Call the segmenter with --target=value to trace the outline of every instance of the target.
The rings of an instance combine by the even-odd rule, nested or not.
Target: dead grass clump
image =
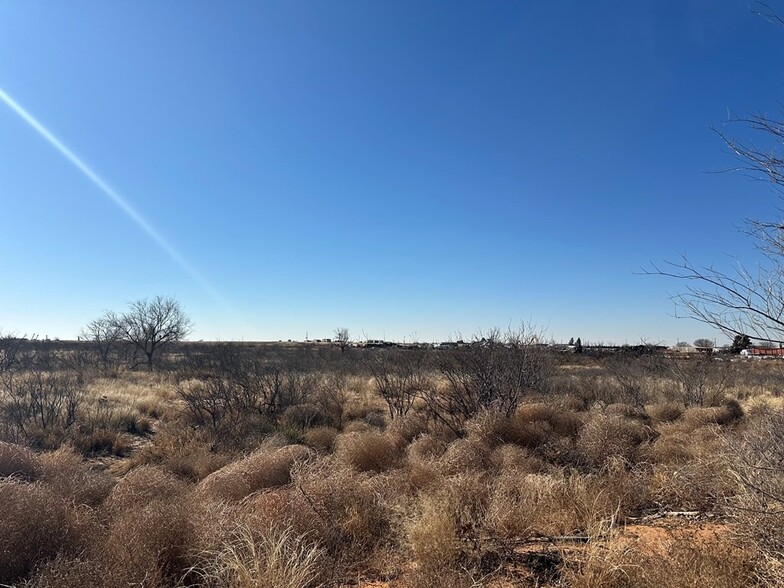
[[[735,545],[725,536],[716,535],[712,537],[696,536],[694,532],[680,531],[671,534],[661,543],[654,545],[634,544],[614,531],[589,543],[584,548],[576,552],[564,551],[563,579],[570,586],[577,588],[593,588],[597,586],[615,588],[691,588],[695,586],[710,588],[743,588],[755,584],[754,554],[751,550]]]
[[[427,423],[425,419],[418,415],[410,412],[402,417],[395,418],[388,426],[386,431],[395,438],[400,440],[399,444],[406,445],[417,439],[427,433]]]
[[[662,433],[655,441],[646,448],[645,455],[645,459],[653,463],[659,464],[682,465],[686,464],[693,460],[695,456],[690,436],[686,433],[675,429],[674,431]]]
[[[71,435],[71,444],[80,452],[86,456],[109,455],[124,456],[129,452],[131,445],[129,439],[123,434],[114,429],[102,428],[96,428],[89,426],[79,426]]]
[[[140,508],[156,500],[171,499],[181,496],[185,492],[187,485],[183,480],[169,471],[157,466],[146,465],[137,468],[124,475],[117,483],[105,502],[105,509],[115,517],[120,513]]]
[[[420,573],[427,576],[436,575],[450,569],[454,568],[460,553],[457,520],[454,514],[454,506],[448,494],[424,495],[418,502],[416,515],[409,520],[406,525],[406,532],[408,541],[413,557],[417,563]]]
[[[214,498],[231,501],[240,500],[259,490],[288,484],[291,480],[291,469],[295,462],[308,459],[312,452],[304,446],[293,445],[275,449],[265,445],[246,457],[229,464],[209,475],[200,482],[197,490],[200,494]]]
[[[650,493],[654,502],[662,508],[669,510],[696,510],[706,512],[712,512],[723,509],[727,500],[737,491],[736,481],[729,470],[727,458],[715,457],[711,459],[696,459],[683,465],[658,464],[654,466],[650,481]]]
[[[111,491],[115,483],[114,477],[107,473],[96,469],[85,462],[82,456],[69,447],[65,446],[53,452],[41,454],[40,459],[42,474],[40,480],[45,484],[55,490],[59,496],[78,506],[85,505],[95,508],[102,504]]]
[[[406,451],[408,455],[409,459],[422,459],[433,460],[443,455],[447,451],[448,443],[433,435],[427,434],[418,438],[411,442]]]
[[[647,424],[650,420],[650,418],[646,411],[639,407],[624,403],[612,403],[607,406],[604,412],[609,415],[623,417],[627,419],[635,420]]]
[[[104,562],[97,559],[87,559],[79,557],[74,558],[66,557],[60,555],[43,565],[37,572],[26,586],[28,588],[104,588],[110,586]]]
[[[0,519],[0,583],[11,584],[28,577],[33,569],[60,553],[75,554],[83,549],[89,537],[85,520],[51,489],[38,483],[28,483],[12,479],[0,480],[0,504],[2,508]]]
[[[308,446],[322,453],[329,453],[333,449],[338,432],[337,430],[331,427],[321,426],[309,429],[304,436],[305,441]]]
[[[673,402],[663,402],[646,406],[646,411],[655,422],[662,423],[667,423],[675,421],[680,418],[684,411],[684,409],[680,404]]]
[[[127,465],[128,469],[142,465],[159,465],[179,476],[194,481],[199,481],[227,464],[230,459],[224,454],[218,453],[207,435],[200,432],[186,429],[166,428],[157,433],[150,444],[137,451],[128,461]]]
[[[548,469],[548,465],[542,460],[534,455],[528,450],[513,444],[506,444],[498,447],[493,451],[493,459],[501,470],[508,471],[513,471],[519,474],[536,473],[543,473]]]
[[[443,455],[438,461],[438,467],[444,475],[455,475],[467,472],[485,472],[494,466],[491,448],[483,442],[469,439],[458,439],[448,445]]]
[[[744,414],[743,410],[739,403],[733,399],[726,399],[720,406],[706,407],[695,407],[685,410],[681,418],[685,425],[696,428],[707,425],[713,424],[722,426],[731,424],[743,418]]]
[[[635,461],[638,448],[642,443],[649,440],[655,436],[655,432],[637,420],[631,420],[625,417],[606,414],[595,414],[582,430],[577,441],[577,449],[585,460],[595,467],[602,467],[609,459],[619,457],[631,462]]]
[[[37,456],[30,450],[21,446],[11,443],[0,441],[0,478],[11,476],[23,480],[32,481],[37,479],[41,472],[41,468]]]
[[[260,532],[254,532],[246,526],[240,526],[234,532],[231,538],[218,549],[201,553],[193,572],[202,580],[201,585],[210,588],[314,588],[323,584],[318,580],[323,574],[325,563],[325,551],[304,537],[295,535],[290,529],[280,530],[272,526]]]
[[[338,435],[336,454],[343,460],[356,470],[360,472],[380,472],[394,467],[400,462],[401,452],[389,435],[373,431]]]
[[[192,506],[181,498],[155,500],[146,505],[123,512],[111,522],[106,540],[101,550],[101,558],[106,562],[112,586],[141,586],[160,587],[173,585],[194,562],[191,556],[195,524]]]
[[[323,459],[318,462],[298,467],[294,474],[294,486],[297,490],[289,496],[299,515],[291,521],[299,526],[294,529],[298,535],[307,535],[325,547],[338,566],[354,570],[359,563],[366,560],[378,546],[390,541],[391,517],[389,506],[384,500],[374,479],[365,474],[354,471],[335,459]]]

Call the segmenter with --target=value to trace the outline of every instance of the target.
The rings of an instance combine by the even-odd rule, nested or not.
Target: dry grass
[[[601,363],[562,370],[561,395],[528,395],[510,416],[487,410],[466,421],[463,437],[431,420],[417,405],[405,416],[389,421],[366,376],[324,373],[308,375],[314,386],[298,406],[253,432],[226,429],[224,440],[182,418],[172,381],[155,374],[129,373],[89,384],[82,418],[50,444],[73,443],[45,454],[10,444],[0,442],[0,582],[36,587],[291,586],[338,586],[362,578],[396,578],[391,585],[419,588],[515,585],[523,580],[513,574],[501,581],[515,557],[500,546],[538,537],[590,533],[590,544],[562,549],[561,578],[526,569],[531,585],[678,587],[693,586],[731,588],[781,576],[782,558],[775,556],[781,521],[771,515],[781,504],[743,491],[737,477],[741,452],[747,462],[762,454],[750,440],[771,440],[775,429],[765,428],[765,413],[781,402],[771,371],[757,372],[754,387],[737,392],[747,413],[733,400],[714,407],[685,409],[667,399],[672,383],[664,377],[646,375],[644,386],[650,397],[645,409],[627,404],[602,404],[620,396],[608,386]],[[726,536],[708,540],[674,534],[655,551],[607,524],[656,510],[688,510],[735,515],[733,530],[753,543],[735,543]],[[757,508],[757,515],[739,515],[736,506]],[[122,459],[84,455],[131,452]],[[133,444],[116,452],[113,440]]]
[[[577,444],[578,450],[587,462],[596,467],[601,467],[612,459],[621,458],[631,462],[636,461],[638,450],[641,444],[655,437],[655,431],[638,420],[612,413],[608,414],[599,413],[594,415],[580,432]]]
[[[0,480],[0,502],[3,512],[0,518],[0,583],[11,584],[28,576],[35,567],[60,554],[78,554],[86,545],[86,540],[90,537],[93,521],[88,512],[80,510],[70,505],[53,489],[38,483],[29,483],[12,479]]]
[[[281,530],[271,527],[257,533],[244,526],[239,526],[228,541],[218,549],[199,553],[199,562],[192,570],[202,580],[201,585],[207,587],[224,588],[315,588],[322,585],[319,579],[323,572],[325,554],[323,550],[303,537],[295,535],[290,529]]]
[[[197,431],[168,428],[164,428],[156,434],[151,443],[135,453],[127,462],[124,471],[128,470],[141,465],[158,465],[183,478],[194,481],[200,480],[226,465],[230,460],[229,456],[216,451],[209,437]]]
[[[296,462],[307,460],[311,455],[310,450],[302,446],[288,446],[279,448],[264,446],[248,456],[225,466],[206,477],[198,485],[197,492],[202,495],[228,501],[240,500],[259,490],[286,485],[291,481],[291,470]]]
[[[116,482],[115,478],[106,472],[95,468],[86,463],[80,454],[67,447],[62,447],[56,451],[42,454],[39,458],[43,472],[40,481],[55,490],[60,497],[65,498],[68,502],[77,506],[85,506],[96,508],[101,505],[112,490]]]
[[[396,466],[399,462],[401,453],[397,445],[389,435],[371,430],[344,434],[338,437],[336,443],[336,455],[356,470],[360,472],[381,472]]]
[[[28,449],[15,444],[0,441],[0,478],[7,477],[12,477],[30,481],[36,480],[41,475],[41,467],[36,455]]]
[[[744,588],[755,584],[754,565],[755,555],[752,550],[736,545],[726,536],[715,535],[707,537],[683,531],[669,532],[663,542],[658,539],[652,544],[629,541],[616,530],[608,528],[602,535],[596,536],[587,546],[576,553],[564,551],[563,581],[569,586],[575,588],[688,588],[698,587],[717,588]]]

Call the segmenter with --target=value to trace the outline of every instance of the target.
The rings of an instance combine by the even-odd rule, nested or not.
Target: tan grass
[[[224,588],[315,588],[322,585],[318,578],[323,575],[325,551],[304,537],[295,535],[290,529],[280,530],[272,526],[260,532],[254,532],[246,526],[239,526],[226,543],[216,550],[204,552],[199,555],[199,562],[193,569],[202,581],[201,585],[207,587]]]
[[[311,455],[311,451],[303,446],[294,445],[278,448],[264,446],[244,458],[229,464],[207,476],[198,485],[197,492],[206,496],[231,501],[241,500],[254,492],[264,489],[288,484],[291,480],[291,469],[296,462],[307,460]]]

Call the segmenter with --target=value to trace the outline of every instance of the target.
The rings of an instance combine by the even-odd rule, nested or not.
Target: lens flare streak
[[[75,154],[61,141],[41,123],[21,106],[0,87],[0,99],[5,104],[31,127],[85,176],[118,207],[129,218],[145,233],[180,267],[211,296],[225,306],[229,306],[222,297],[196,269],[138,212],[114,189]]]

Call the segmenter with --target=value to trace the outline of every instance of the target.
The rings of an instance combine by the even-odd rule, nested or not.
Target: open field
[[[153,370],[127,370],[121,358],[103,363],[85,343],[26,342],[3,364],[0,406],[0,584],[33,587],[119,586],[296,587],[335,586],[395,587],[550,586],[593,587],[784,586],[784,504],[784,362],[669,358],[637,351],[600,358],[558,353],[514,340],[491,339],[480,344],[447,350],[360,349],[282,344],[178,344]]]

